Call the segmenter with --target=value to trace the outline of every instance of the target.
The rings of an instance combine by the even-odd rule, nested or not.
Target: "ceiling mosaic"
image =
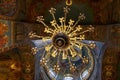
[[[48,1],[44,0],[24,0],[26,1],[22,0],[1,0],[0,3],[0,19],[11,19],[17,21],[33,22],[37,22],[34,20],[36,20],[36,16],[42,15],[49,16],[47,11],[48,11],[50,7],[54,7],[58,9],[56,10],[60,10],[62,9],[60,8],[65,6],[64,1],[65,0],[46,0]],[[86,20],[86,23],[83,24],[107,24],[116,23],[120,22],[120,9],[119,11],[120,4],[119,6],[120,2],[119,0],[105,0],[107,1],[103,0],[73,0],[73,7],[72,5],[73,10],[75,10],[74,12],[70,14],[70,18],[71,16],[74,17],[72,16],[73,14],[75,18],[77,15],[76,11],[82,11],[89,16],[88,17]],[[60,13],[56,13],[56,17],[57,15],[59,18],[59,14],[61,14],[61,11]]]

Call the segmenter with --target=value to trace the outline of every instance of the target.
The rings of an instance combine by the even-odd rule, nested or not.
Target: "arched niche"
[[[87,80],[101,80],[101,69],[102,61],[103,51],[105,51],[101,49],[104,49],[104,43],[95,41],[97,45],[97,47],[92,51],[94,51],[93,56],[94,54],[94,60],[95,62],[94,69],[89,79]],[[50,80],[48,75],[46,75],[46,73],[42,67],[41,67],[39,63],[40,63],[40,61],[41,57],[45,50],[44,49],[44,48],[40,50],[36,53],[35,58],[35,75],[34,80],[40,80],[38,79],[46,80]],[[47,41],[45,42],[41,40],[33,40],[32,43],[33,41],[33,46],[36,47],[40,48],[46,44],[49,44],[49,40],[47,43]],[[85,41],[86,43],[87,45],[89,41]],[[79,78],[78,80],[80,80]]]

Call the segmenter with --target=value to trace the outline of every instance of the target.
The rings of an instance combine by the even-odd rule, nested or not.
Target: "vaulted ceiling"
[[[86,34],[87,39],[98,41],[102,41],[106,43],[105,48],[106,48],[104,58],[103,56],[102,79],[105,80],[116,80],[118,77],[118,80],[120,79],[118,73],[119,75],[120,65],[119,61],[120,53],[120,8],[120,0],[73,0],[73,5],[71,6],[71,10],[69,16],[68,14],[68,18],[70,18],[76,20],[79,14],[79,12],[84,13],[86,16],[86,20],[80,23],[81,24],[90,24],[94,25],[95,29],[95,32]],[[11,36],[7,39],[10,39],[8,43],[9,43],[10,46],[11,44],[10,42],[14,42],[12,44],[16,44],[17,42],[17,45],[13,45],[4,49],[6,51],[10,50],[14,48],[19,48],[18,52],[23,54],[20,56],[23,56],[26,58],[28,56],[24,56],[24,54],[25,53],[30,53],[29,48],[31,47],[26,47],[23,43],[21,44],[22,40],[24,43],[28,40],[26,40],[26,36],[30,31],[34,31],[38,34],[42,34],[43,36],[44,27],[41,27],[41,24],[38,24],[36,21],[36,17],[40,15],[44,16],[45,18],[45,22],[49,24],[49,21],[51,21],[51,15],[50,15],[48,10],[52,7],[55,7],[57,11],[56,12],[55,16],[58,18],[63,16],[63,9],[62,9],[65,5],[65,0],[0,0],[0,24],[1,22],[3,23],[5,22],[8,27],[8,33],[10,33],[10,30],[14,29],[12,33],[6,35]],[[1,50],[3,50],[0,46],[0,53],[1,55],[1,52],[6,54],[7,55],[6,53],[17,53],[13,51],[5,52]],[[26,62],[25,65],[23,65],[24,68],[27,64],[26,63],[28,63],[34,65],[34,63],[30,62]],[[24,72],[23,75],[26,75],[30,77],[29,75],[34,74],[32,73],[29,74]],[[0,43],[1,45],[1,40],[3,36],[4,35],[0,34]],[[24,61],[22,58],[23,62],[28,61],[24,59]],[[0,26],[0,30],[2,30],[1,24]],[[6,57],[5,55],[2,57],[8,58],[8,56]],[[0,61],[2,59],[3,59],[0,55]]]
[[[65,0],[1,0],[0,3],[0,19],[4,19],[17,21],[32,22],[36,22],[36,18],[38,15],[42,15],[46,17],[48,17],[49,16],[48,11],[51,8],[49,7],[53,7],[57,8],[58,12],[57,10],[56,16],[60,16],[62,12],[62,7],[65,6]],[[120,11],[119,9],[120,5],[120,0],[73,0],[73,6],[72,4],[71,15],[70,13],[69,17],[76,18],[78,15],[78,11],[81,12],[85,13],[86,17],[87,15],[86,21],[82,24],[108,24],[119,23],[120,21]],[[48,18],[47,20],[49,20]],[[73,15],[75,16],[72,16]]]

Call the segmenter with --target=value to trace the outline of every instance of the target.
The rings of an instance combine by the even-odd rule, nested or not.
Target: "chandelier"
[[[41,23],[45,26],[45,28],[44,32],[50,35],[48,36],[40,36],[35,33],[31,32],[29,33],[29,37],[31,38],[36,37],[41,39],[45,42],[49,40],[51,40],[52,41],[48,44],[40,48],[34,47],[32,49],[32,53],[35,54],[40,50],[44,48],[45,49],[45,53],[44,51],[43,54],[40,60],[40,66],[42,66],[48,74],[52,80],[60,80],[56,77],[59,75],[63,77],[62,79],[67,80],[77,79],[78,77],[78,73],[80,74],[79,78],[80,78],[83,80],[85,80],[89,78],[94,66],[94,59],[91,50],[92,49],[96,47],[96,44],[92,41],[89,42],[89,44],[87,44],[84,42],[85,38],[85,35],[83,35],[87,32],[92,32],[94,31],[94,27],[91,25],[84,29],[84,27],[80,25],[79,26],[79,21],[83,20],[86,18],[84,14],[80,13],[77,21],[75,21],[71,19],[67,22],[67,14],[68,14],[70,10],[69,6],[73,5],[72,4],[72,0],[66,0],[66,7],[63,8],[64,13],[64,17],[59,18],[59,24],[57,21],[55,16],[56,10],[55,8],[51,8],[49,11],[53,18],[53,19],[51,22],[50,20],[51,26],[48,26],[44,21],[44,20],[43,16],[39,16],[37,17],[37,21]],[[82,50],[84,49],[86,52],[83,54]],[[87,69],[87,71],[85,74],[85,70]],[[73,75],[76,74],[76,76]],[[80,66],[83,65],[85,66]],[[87,73],[87,77],[86,75]]]

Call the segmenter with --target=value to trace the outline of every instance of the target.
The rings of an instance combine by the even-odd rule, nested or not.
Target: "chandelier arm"
[[[87,44],[80,41],[78,41],[74,42],[83,46],[87,46]]]
[[[87,32],[90,32],[92,30],[86,30],[78,34],[79,35],[83,34]]]
[[[39,21],[46,27],[49,28],[48,25],[46,25],[43,21]]]
[[[47,28],[49,28],[48,25],[46,25],[43,21],[39,21]]]
[[[66,31],[68,34],[71,29],[71,26],[69,24],[66,30]]]
[[[53,46],[52,45],[51,43],[49,49],[46,53],[48,54],[45,55],[45,59],[49,59],[50,55],[51,55],[50,51]]]
[[[82,53],[79,53],[75,52],[77,57],[78,55],[80,58],[80,60],[81,58],[83,62],[83,60]],[[76,46],[76,45],[75,44],[75,46]]]
[[[63,50],[62,58],[63,60],[67,59],[68,54],[67,50]]]
[[[77,54],[73,47],[74,46],[70,47],[70,49],[72,57],[75,57]]]
[[[66,25],[63,25],[62,30],[65,34],[66,32]]]
[[[70,8],[68,8],[67,4],[66,7],[64,9],[64,25],[66,25],[66,23],[67,13],[69,12]]]
[[[43,49],[48,46],[53,44],[52,43],[48,44],[37,49],[39,50]]]
[[[66,31],[67,31],[67,32],[69,35],[71,31],[75,29],[74,28],[73,25],[69,24],[69,25]],[[75,24],[77,25],[77,21]],[[78,20],[78,22],[79,22],[79,21]]]
[[[88,29],[86,30],[81,32],[77,34],[72,35],[74,34],[72,34],[70,37],[78,36],[84,34],[84,33],[93,31],[93,29]]]
[[[65,23],[61,22],[61,26],[59,27],[64,27],[64,24]]]
[[[55,58],[57,56],[57,52],[56,54],[57,50],[54,50],[56,51],[52,51],[54,52],[50,55]]]
[[[75,24],[74,24],[72,28],[74,29],[78,23],[79,23],[80,19],[78,19]]]
[[[56,24],[55,26],[54,24],[54,28],[57,29],[59,25],[57,23],[54,13],[52,13],[52,16]]]
[[[77,21],[76,22],[73,26],[73,30],[79,22],[80,20],[84,20],[85,18],[84,14],[80,13],[80,14]]]
[[[78,37],[73,37],[75,36],[70,37],[71,42],[72,41],[76,41],[79,40],[80,41],[85,40],[85,35],[81,35]]]
[[[42,38],[44,36],[35,35],[37,34],[31,31],[28,35],[30,38],[36,38],[34,37],[38,38]]]
[[[45,36],[46,37],[42,37],[42,39],[44,42],[51,39],[51,37]]]
[[[75,29],[77,30],[75,30],[70,34],[74,34],[78,31],[80,30]]]
[[[76,33],[82,30],[82,29],[80,25],[78,25],[78,27],[72,32],[68,34],[70,37],[71,37],[76,34],[78,34]]]
[[[68,25],[67,30],[66,31],[68,35],[73,29],[72,25]]]
[[[42,21],[39,21],[46,27],[46,31],[43,32],[45,32],[49,31],[51,33],[55,32],[52,30],[54,29],[52,29]]]
[[[48,33],[53,34],[54,31],[50,28],[45,28],[44,32]]]
[[[33,37],[41,38],[44,36],[33,35],[35,36]]]
[[[81,50],[83,46],[88,46],[88,45],[82,42],[78,41],[71,41],[71,45],[74,46],[76,46]]]
[[[51,32],[52,34],[53,30],[52,29],[48,27],[49,26],[45,24],[43,16],[38,16],[36,21],[40,22],[42,24],[46,27],[45,30],[47,27],[47,31]],[[45,31],[44,30],[44,32],[45,32]]]
[[[77,46],[81,51],[82,46],[75,43],[76,44],[72,44],[72,46]],[[76,54],[82,59],[83,59],[82,54],[83,53],[78,53],[80,54]]]

